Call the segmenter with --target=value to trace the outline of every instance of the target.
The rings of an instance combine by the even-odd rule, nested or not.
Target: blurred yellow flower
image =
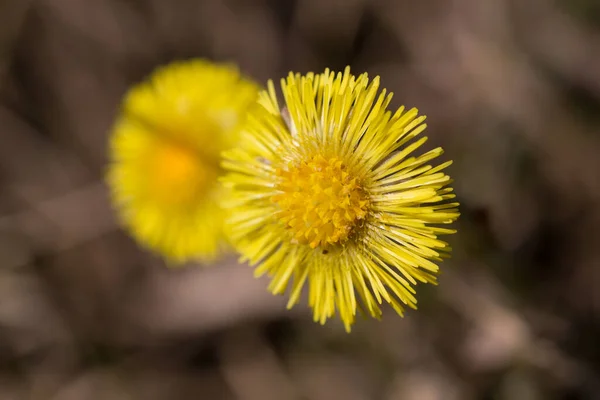
[[[141,244],[159,253],[171,264],[194,260],[208,261],[215,258],[222,248],[224,214],[219,204],[222,189],[218,182],[220,173],[220,152],[237,143],[240,125],[249,106],[257,101],[258,86],[241,76],[235,67],[199,59],[179,62],[158,68],[148,80],[132,88],[125,96],[120,114],[113,129],[110,145],[111,162],[107,176],[113,202],[124,225]]]
[[[257,266],[256,275],[268,274],[272,278],[269,288],[274,294],[281,294],[291,285],[288,309],[297,303],[305,281],[309,286],[309,305],[313,308],[314,320],[323,324],[338,311],[348,332],[354,322],[357,308],[377,318],[381,316],[380,305],[384,299],[402,316],[405,306],[416,308],[415,286],[418,282],[435,283],[438,266],[434,263],[449,255],[450,247],[437,236],[456,232],[436,225],[453,223],[458,217],[458,203],[447,201],[455,197],[448,185],[452,181],[443,171],[451,162],[432,167],[429,162],[443,153],[440,147],[415,157],[411,154],[428,139],[416,137],[425,129],[424,116],[418,117],[416,108],[406,111],[403,107],[392,113],[386,109],[393,95],[384,90],[378,95],[379,77],[369,81],[366,73],[355,78],[347,67],[345,72],[336,74],[327,70],[323,74],[289,75],[281,84],[286,107],[280,109],[272,81],[259,96],[259,106],[250,113],[239,146],[225,152],[222,166],[229,172],[221,179],[232,193],[225,204],[230,211],[226,227],[231,240],[245,261]]]

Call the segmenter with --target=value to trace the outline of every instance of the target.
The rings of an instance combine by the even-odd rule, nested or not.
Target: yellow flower
[[[411,154],[428,139],[416,137],[427,127],[415,108],[407,111],[402,107],[393,114],[386,110],[393,94],[384,91],[378,95],[379,77],[370,82],[366,73],[355,78],[347,67],[345,72],[336,74],[327,70],[322,74],[290,75],[281,83],[286,106],[280,109],[272,81],[259,97],[260,106],[250,113],[239,146],[224,153],[223,167],[229,172],[221,179],[232,193],[226,204],[231,213],[226,226],[232,242],[245,260],[256,266],[256,275],[268,274],[272,278],[269,288],[274,294],[281,294],[291,285],[288,309],[297,303],[305,281],[309,286],[309,304],[313,309],[315,320],[323,324],[338,311],[348,332],[354,322],[357,308],[376,318],[381,316],[380,305],[384,299],[402,316],[405,306],[416,308],[415,286],[418,282],[435,283],[438,266],[434,263],[449,255],[450,247],[437,236],[456,232],[436,225],[450,223],[458,218],[457,202],[447,202],[455,196],[447,186],[452,181],[443,171],[451,162],[432,167],[428,163],[444,152],[438,148],[417,156]]]
[[[224,215],[219,203],[222,189],[218,182],[221,151],[237,143],[240,125],[249,106],[255,103],[259,87],[241,76],[234,66],[214,64],[205,60],[192,60],[185,62],[177,62],[157,69],[148,80],[132,88],[123,101],[121,112],[114,127],[110,143],[111,162],[107,176],[113,202],[124,225],[141,244],[159,253],[172,264],[194,259],[208,261],[217,256],[222,247]]]

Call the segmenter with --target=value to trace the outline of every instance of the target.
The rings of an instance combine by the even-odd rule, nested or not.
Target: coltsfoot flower
[[[416,156],[412,154],[428,139],[418,136],[426,127],[414,108],[407,111],[403,107],[392,113],[386,109],[393,95],[384,90],[378,95],[379,77],[369,82],[367,74],[354,77],[348,67],[344,73],[291,74],[281,83],[285,106],[280,109],[272,81],[259,98],[259,106],[250,113],[239,146],[224,153],[223,167],[229,172],[221,179],[232,193],[226,204],[230,213],[227,228],[231,241],[245,260],[256,266],[256,275],[268,274],[271,278],[269,289],[275,294],[281,294],[290,287],[288,309],[298,302],[304,283],[309,282],[309,304],[313,311],[315,320],[323,324],[338,311],[348,332],[354,322],[357,308],[378,319],[381,315],[380,303],[387,302],[402,316],[406,306],[416,308],[415,286],[417,282],[436,283],[437,262],[449,255],[450,247],[437,236],[456,232],[438,225],[453,223],[458,217],[458,203],[448,201],[456,196],[448,186],[452,179],[442,171],[452,162],[432,166],[428,163],[443,153],[440,147]]]
[[[240,125],[249,106],[257,101],[258,86],[241,76],[235,67],[198,59],[173,63],[156,70],[148,80],[132,88],[124,99],[121,112],[113,129],[110,145],[111,162],[107,176],[113,202],[123,224],[138,242],[161,255],[173,264],[190,260],[210,260],[217,256],[222,247],[224,214],[219,204],[222,188],[218,181],[221,151],[237,143]]]

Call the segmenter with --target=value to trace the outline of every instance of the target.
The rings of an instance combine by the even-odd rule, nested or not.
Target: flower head
[[[259,98],[259,106],[250,113],[239,146],[224,153],[223,167],[229,171],[222,179],[231,192],[227,205],[230,211],[227,227],[232,243],[247,261],[256,266],[256,275],[268,274],[272,278],[269,289],[278,295],[291,286],[288,309],[298,302],[302,288],[308,280],[309,304],[313,309],[314,319],[322,324],[337,311],[348,331],[354,322],[357,308],[377,318],[381,316],[380,304],[385,300],[402,316],[405,305],[416,309],[415,286],[418,282],[435,283],[438,266],[434,263],[449,255],[450,247],[437,236],[455,232],[437,225],[451,223],[458,218],[458,203],[447,201],[455,197],[448,185],[452,181],[443,171],[451,162],[433,166],[427,163],[442,154],[441,147],[416,156],[412,154],[426,141],[426,137],[416,138],[426,127],[416,109],[406,111],[403,107],[392,113],[386,109],[393,95],[384,90],[378,95],[379,77],[369,82],[367,74],[354,77],[348,67],[343,74],[326,71],[322,74],[290,75],[281,84],[286,107],[280,109],[272,81]]]
[[[258,87],[241,76],[234,66],[214,64],[202,59],[183,62],[177,62],[157,69],[148,80],[132,88],[125,97],[121,111],[113,130],[110,145],[111,162],[107,177],[113,202],[124,225],[139,242],[164,256],[170,262],[175,263],[193,259],[210,260],[218,254],[223,238],[222,224],[224,215],[219,204],[222,189],[218,182],[220,173],[220,153],[236,143],[240,125],[248,107],[256,101]]]

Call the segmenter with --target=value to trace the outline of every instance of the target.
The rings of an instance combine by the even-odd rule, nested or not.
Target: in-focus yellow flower
[[[156,70],[148,80],[132,88],[126,96],[112,134],[110,145],[111,162],[107,177],[113,202],[124,225],[141,244],[159,253],[172,264],[192,260],[210,260],[217,256],[222,247],[224,214],[219,205],[222,187],[217,181],[220,174],[220,153],[238,142],[239,125],[243,122],[248,107],[256,102],[258,86],[241,76],[235,66],[216,64],[201,59],[171,63]]]
[[[443,153],[442,148],[438,148],[417,156],[412,155],[428,138],[416,138],[426,127],[416,109],[385,111],[393,95],[384,91],[378,95],[379,77],[369,82],[367,74],[354,77],[348,67],[343,74],[326,71],[322,74],[290,75],[281,84],[286,107],[280,109],[272,81],[259,98],[260,107],[250,113],[239,146],[224,153],[223,167],[229,172],[221,179],[232,192],[226,203],[231,212],[227,227],[231,240],[244,259],[257,266],[256,275],[268,274],[272,278],[269,289],[279,295],[291,286],[288,309],[297,303],[303,286],[308,280],[310,305],[313,309],[314,319],[322,324],[338,311],[347,331],[354,322],[357,308],[376,318],[381,316],[380,304],[386,300],[401,316],[405,306],[416,308],[415,286],[418,282],[435,283],[438,266],[434,263],[449,255],[450,247],[437,236],[456,232],[436,225],[451,223],[458,218],[457,202],[447,202],[455,196],[447,185],[452,181],[443,171],[451,162],[432,167],[429,162]]]

